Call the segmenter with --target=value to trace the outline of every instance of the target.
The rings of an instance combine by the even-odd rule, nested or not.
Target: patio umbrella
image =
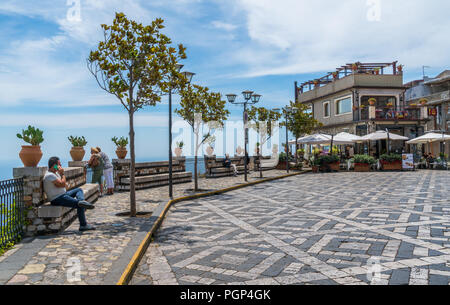
[[[449,140],[450,140],[450,135],[441,134],[435,133],[429,133],[422,136],[411,140],[405,143],[410,144],[423,144],[435,142],[443,142]]]
[[[401,136],[393,133],[389,133],[385,131],[378,131],[362,137],[360,139],[354,142],[361,141],[369,141],[388,140],[401,140],[406,141],[410,139],[407,137]]]
[[[354,144],[355,141],[361,141],[361,137],[356,135],[344,132],[342,132],[334,136],[334,141],[338,144],[343,144],[341,145],[350,144]]]

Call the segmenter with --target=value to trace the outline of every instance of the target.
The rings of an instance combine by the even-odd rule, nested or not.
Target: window
[[[337,99],[335,103],[336,107],[336,115],[341,115],[349,113],[352,113],[352,97],[350,96],[338,100]]]
[[[326,101],[328,102],[324,102],[323,107],[323,114],[324,118],[326,118],[330,117],[330,102]]]

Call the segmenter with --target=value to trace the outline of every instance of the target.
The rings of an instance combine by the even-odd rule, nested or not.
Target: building
[[[343,131],[348,132],[362,136],[380,130],[388,130],[393,133],[413,138],[424,134],[424,126],[428,119],[420,107],[409,106],[405,100],[405,93],[406,89],[403,84],[403,67],[396,62],[388,63],[359,63],[347,64],[321,78],[303,83],[299,86],[295,84],[296,101],[302,103],[310,105],[315,118],[324,125],[317,131],[329,134],[336,134]],[[379,155],[387,151],[386,142],[378,141],[356,147],[359,153],[368,152],[374,155]],[[404,148],[404,143],[391,142],[391,150],[401,152]]]
[[[411,82],[405,85],[407,89],[405,93],[405,98],[408,105],[423,105],[425,112],[429,119],[425,127],[425,131],[443,131],[448,134],[450,133],[450,70],[445,70],[434,78],[423,77],[424,79]],[[439,143],[435,142],[431,148],[429,145],[425,145],[420,149],[423,151],[436,154],[444,150],[443,143]],[[446,143],[445,146],[446,155],[450,155],[450,143]]]

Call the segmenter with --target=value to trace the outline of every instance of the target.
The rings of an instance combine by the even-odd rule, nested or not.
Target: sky
[[[29,124],[44,130],[45,141],[42,145],[44,160],[51,155],[58,155],[66,161],[69,157],[70,144],[66,138],[70,135],[87,137],[89,146],[99,146],[112,155],[114,150],[112,136],[128,136],[127,114],[116,98],[101,90],[86,67],[86,58],[102,38],[101,23],[110,24],[116,12],[123,12],[131,19],[146,24],[159,17],[164,19],[166,28],[162,31],[176,44],[181,43],[187,47],[187,59],[182,62],[187,70],[196,73],[193,82],[223,94],[240,92],[249,89],[263,95],[260,105],[269,108],[282,107],[294,98],[294,81],[301,82],[316,78],[344,64],[355,62],[391,62],[396,60],[405,65],[404,82],[422,78],[422,66],[428,66],[426,74],[433,77],[450,66],[450,42],[448,38],[450,2],[445,0],[375,0],[317,1],[295,0],[43,0],[0,0],[0,123],[0,137],[4,145],[1,150],[0,161],[17,160],[22,142],[14,136]],[[143,110],[137,114],[137,157],[142,158],[167,156],[168,139],[167,98],[161,104]],[[230,105],[231,119],[237,121],[241,118],[242,108]],[[174,108],[178,107],[179,97],[174,95]]]

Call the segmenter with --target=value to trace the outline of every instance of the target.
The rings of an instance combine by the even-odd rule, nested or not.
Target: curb
[[[263,183],[282,179],[308,173],[310,170],[300,172],[256,181],[242,184],[235,186],[210,192],[182,197],[176,198],[167,202],[167,204],[163,207],[158,207],[155,214],[158,215],[151,229],[147,234],[139,246],[128,265],[122,274],[116,285],[128,285],[137,267],[148,248],[152,240],[152,237],[159,227],[164,219],[165,216],[172,205],[179,202],[212,196],[255,185]]]

